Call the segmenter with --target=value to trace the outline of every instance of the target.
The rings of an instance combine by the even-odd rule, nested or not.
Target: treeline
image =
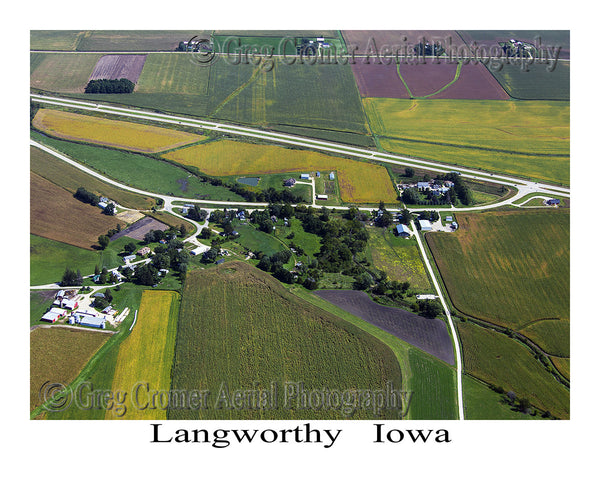
[[[88,191],[83,187],[79,187],[75,193],[74,197],[81,201],[92,205],[97,206],[100,200],[98,196]]]
[[[136,84],[125,78],[121,78],[119,79],[106,79],[90,80],[85,88],[85,93],[119,94],[122,93],[132,93]]]

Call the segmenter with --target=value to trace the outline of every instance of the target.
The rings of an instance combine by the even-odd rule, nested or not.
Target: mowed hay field
[[[88,81],[89,77],[101,55],[97,54],[59,53],[30,53],[30,88],[62,93],[83,93]]]
[[[40,390],[46,382],[68,385],[75,379],[81,370],[106,341],[110,338],[109,334],[93,331],[87,331],[58,327],[47,328],[39,327],[30,332],[30,412],[42,404],[39,395]]]
[[[479,168],[567,184],[569,183],[570,127],[570,108],[568,102],[526,101],[465,100],[412,100],[385,98],[364,98],[363,102],[374,133],[380,136],[380,143],[383,148],[390,151],[462,166]]]
[[[204,139],[203,136],[175,130],[128,122],[96,117],[49,109],[40,109],[36,114],[32,123],[35,128],[47,134],[66,140],[86,142],[144,153],[152,153],[178,147]]]
[[[144,210],[149,209],[156,204],[154,199],[123,190],[102,181],[72,166],[50,154],[31,145],[30,150],[30,167],[31,171],[74,194],[79,187],[83,187],[87,190],[99,196],[105,196],[125,207]]]
[[[345,419],[341,408],[301,409],[296,403],[284,406],[284,382],[303,382],[306,390],[384,389],[388,380],[397,388],[401,388],[401,374],[397,359],[389,348],[362,330],[296,297],[269,275],[243,262],[230,262],[209,270],[188,272],[184,289],[173,369],[172,389],[205,389],[211,391],[206,409],[193,410],[175,409],[169,411],[168,419]],[[270,389],[273,381],[280,387],[275,409],[229,408],[215,409],[223,383],[231,391],[256,388]],[[375,418],[371,409],[359,409],[352,418],[357,419]],[[398,418],[398,412],[387,410],[382,418]]]
[[[97,242],[98,236],[119,225],[123,227],[125,223],[118,220],[115,217],[104,215],[99,207],[84,203],[74,198],[72,194],[34,173],[30,173],[30,189],[31,193],[30,206],[30,232],[36,235],[90,250]]]
[[[455,214],[459,229],[454,234],[430,233],[425,236],[455,307],[465,313],[517,331],[536,320],[545,319],[558,319],[568,323],[570,314],[569,262],[570,258],[569,237],[569,210],[535,210],[513,211]],[[557,326],[546,322],[551,330]]]
[[[166,408],[152,408],[150,392],[157,390],[169,390],[171,382],[171,368],[175,344],[176,327],[179,310],[179,293],[172,291],[144,290],[135,325],[128,338],[120,345],[111,391],[135,392],[128,395],[125,403],[127,410],[121,417],[116,410],[107,410],[105,419],[150,419],[155,420],[166,419]],[[135,389],[138,383],[144,384],[139,390]],[[137,392],[137,400],[131,397]]]
[[[205,173],[216,176],[245,175],[277,173],[322,171],[323,172],[336,171],[342,200],[346,202],[369,203],[376,203],[382,200],[387,203],[397,203],[397,195],[387,170],[381,166],[347,159],[328,156],[320,153],[302,150],[288,149],[276,146],[258,145],[234,141],[222,140],[204,145],[193,146],[166,153],[163,157],[188,166],[192,166]]]

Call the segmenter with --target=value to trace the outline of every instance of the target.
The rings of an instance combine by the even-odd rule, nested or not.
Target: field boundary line
[[[136,310],[134,314],[134,320],[132,324],[129,329],[130,332],[133,328],[137,320],[137,316],[138,310]]]

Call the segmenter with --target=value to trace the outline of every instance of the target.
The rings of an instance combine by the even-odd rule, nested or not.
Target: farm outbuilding
[[[310,175],[305,173],[304,173],[300,175],[300,179],[306,179],[306,180],[310,179]]]
[[[105,329],[105,323],[106,322],[104,318],[97,317],[89,315],[77,315],[76,318],[76,322],[83,326]]]
[[[66,315],[66,311],[58,308],[52,308],[42,316],[41,320],[46,321],[53,323],[54,323],[61,318],[62,318]]]
[[[548,200],[547,201],[547,205],[558,205],[560,204],[560,200],[558,199],[550,199]]]
[[[398,224],[396,227],[396,232],[398,236],[404,237],[408,237],[412,234],[410,230],[406,225],[402,224]]]
[[[63,299],[61,303],[61,307],[65,309],[72,310],[74,310],[78,308],[78,302],[75,300],[67,299]]]
[[[446,222],[451,222],[453,221],[453,217],[450,215],[451,216],[446,216],[445,219]]]
[[[317,200],[326,200],[328,199],[328,195],[321,194],[317,194],[316,197]]]
[[[135,254],[133,255],[124,256],[123,259],[126,263],[128,263],[135,260],[136,256]]]
[[[419,223],[421,231],[430,231],[432,230],[432,226],[430,221],[428,220],[419,220]]]
[[[333,180],[335,179],[335,175],[334,172],[330,172],[329,176],[329,180]]]

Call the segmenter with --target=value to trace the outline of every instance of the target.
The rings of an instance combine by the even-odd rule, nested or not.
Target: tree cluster
[[[78,286],[83,284],[83,278],[79,270],[75,271],[67,267],[63,275],[62,279],[60,283],[61,286]]]
[[[75,193],[74,197],[81,201],[92,205],[97,206],[99,202],[99,197],[91,192],[87,191],[84,187],[79,187]]]
[[[135,84],[126,78],[122,78],[118,79],[106,79],[90,80],[85,88],[85,93],[113,94],[132,93],[135,87]]]

